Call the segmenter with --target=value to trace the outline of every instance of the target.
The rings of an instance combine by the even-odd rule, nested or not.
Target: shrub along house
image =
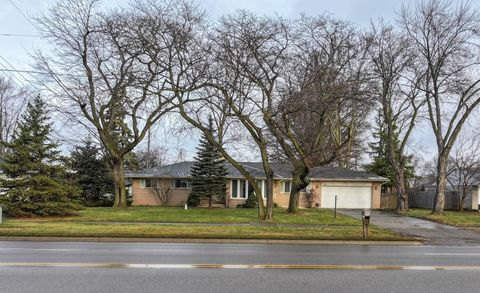
[[[310,185],[300,193],[299,206],[304,207],[309,206],[323,208],[334,208],[336,195],[337,199],[337,208],[371,208],[376,209],[380,208],[380,201],[381,185],[388,179],[360,171],[354,171],[336,167],[316,167],[312,169]],[[166,198],[168,206],[183,206],[187,201],[188,195],[191,189],[190,172],[193,162],[182,162],[125,174],[131,181],[131,190],[133,198],[133,205],[162,205]],[[253,189],[246,179],[231,164],[226,164],[228,172],[226,203],[226,207],[234,207],[245,202],[248,197],[253,195]],[[288,206],[291,183],[291,165],[282,163],[271,163],[275,173],[273,200],[279,206],[284,207]],[[262,191],[266,190],[264,173],[261,162],[243,162],[243,166],[254,175]]]

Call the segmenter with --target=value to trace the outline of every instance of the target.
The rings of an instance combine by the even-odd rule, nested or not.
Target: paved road
[[[395,247],[391,246],[297,245],[227,244],[172,244],[56,242],[0,242],[0,292],[161,292],[381,292],[480,292],[480,247],[418,246]]]
[[[480,233],[470,231],[461,229],[451,226],[437,223],[416,218],[403,216],[391,213],[379,211],[373,211],[370,223],[374,225],[392,230],[405,235],[410,235],[424,239],[431,245],[464,246],[480,245]],[[340,213],[356,218],[361,219],[361,210],[339,210]]]

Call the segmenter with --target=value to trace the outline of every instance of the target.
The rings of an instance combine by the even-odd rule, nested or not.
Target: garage
[[[335,208],[335,196],[337,196],[337,208],[354,209],[363,209],[372,207],[372,186],[330,186],[326,185],[321,187],[321,208]]]

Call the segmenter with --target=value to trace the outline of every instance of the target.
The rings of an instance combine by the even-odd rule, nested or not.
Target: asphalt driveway
[[[385,228],[404,235],[408,235],[424,239],[428,244],[437,245],[449,245],[453,246],[478,245],[480,244],[480,233],[477,233],[451,226],[411,217],[404,216],[382,211],[373,211],[370,221],[370,223],[379,227]],[[361,219],[361,210],[338,210],[338,212],[355,218]]]

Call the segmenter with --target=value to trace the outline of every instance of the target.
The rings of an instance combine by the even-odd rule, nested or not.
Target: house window
[[[172,182],[171,186],[172,188],[181,189],[187,189],[191,188],[191,185],[189,180],[187,179],[173,179]]]
[[[248,189],[249,191],[248,182],[245,180],[232,180],[231,185],[231,197],[233,198],[237,198],[244,199],[248,197]]]
[[[157,187],[157,179],[142,179],[140,182],[141,189],[142,188],[153,188]]]
[[[291,191],[291,181],[284,181],[282,185],[283,189],[282,187],[282,192],[285,193],[290,193]]]

